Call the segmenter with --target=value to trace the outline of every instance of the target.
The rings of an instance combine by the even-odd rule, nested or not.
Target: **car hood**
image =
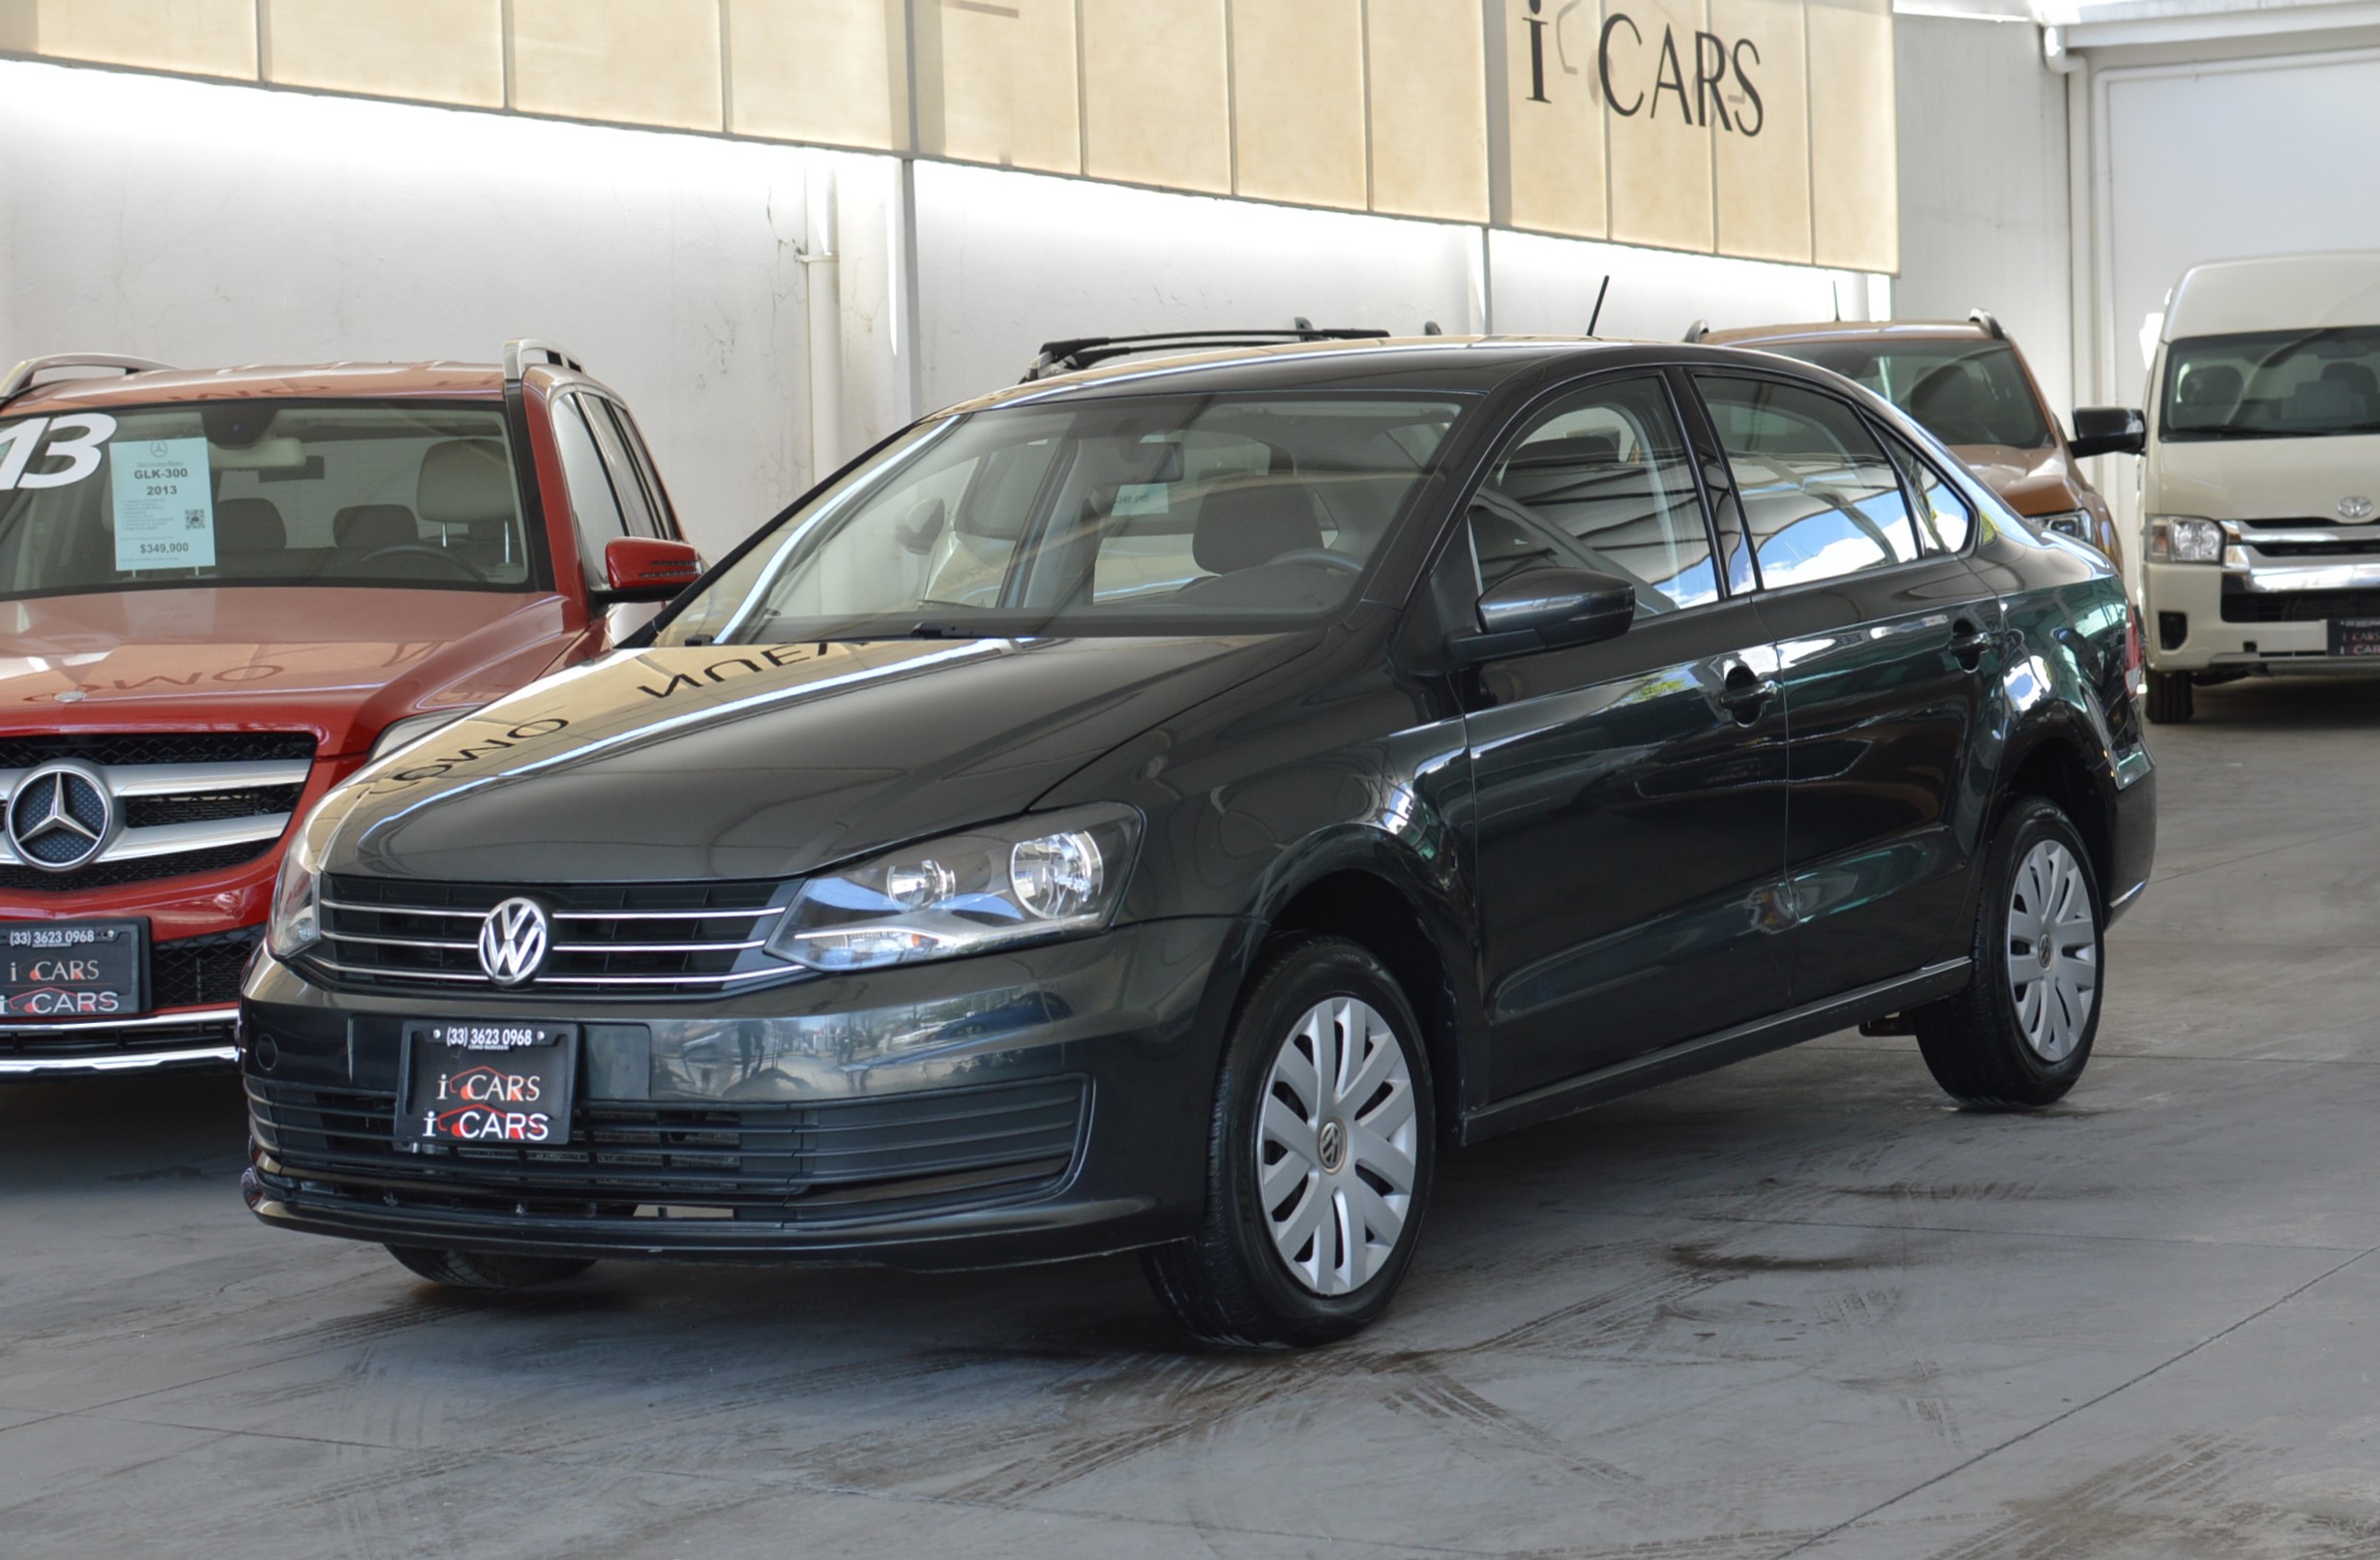
[[[1068,774],[1155,724],[1292,660],[1318,638],[1308,634],[1226,638],[918,641],[764,646],[650,648],[614,654],[547,679],[370,767],[334,797],[321,823],[334,828],[324,864],[381,877],[509,883],[786,878],[876,849],[1024,812]]]
[[[1975,475],[2021,515],[2032,517],[2070,511],[2085,506],[2078,475],[2058,448],[2030,449],[1994,445],[1952,445],[1952,452]]]
[[[565,640],[559,596],[454,590],[326,588],[195,588],[57,596],[0,603],[0,700],[13,732],[94,730],[312,729],[328,755],[365,749],[389,721],[437,705],[484,703],[529,681],[554,663]]]
[[[2151,491],[2144,494],[2144,511],[2219,520],[2310,520],[2327,524],[2339,519],[2339,503],[2350,495],[2380,501],[2380,435],[2295,438],[2160,441],[2155,448]]]

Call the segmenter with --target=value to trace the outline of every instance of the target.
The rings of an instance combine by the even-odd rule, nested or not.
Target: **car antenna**
[[[1589,323],[1585,334],[1591,338],[1594,336],[1612,277],[1607,273],[1599,286]]]

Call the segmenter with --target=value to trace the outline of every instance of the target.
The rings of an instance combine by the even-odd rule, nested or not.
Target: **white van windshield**
[[[2380,433],[2380,327],[2361,326],[2208,336],[2176,341],[2167,349],[2159,437],[2179,441],[2235,438],[2314,437]]]

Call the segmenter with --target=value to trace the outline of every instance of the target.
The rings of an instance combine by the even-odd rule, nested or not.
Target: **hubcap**
[[[2098,941],[2096,910],[2088,881],[2074,855],[2059,841],[2041,841],[2027,853],[2014,875],[2008,919],[2008,976],[2019,1025],[2028,1045],[2040,1060],[2054,1065],[2068,1058],[2079,1044],[2097,1002]]]
[[[1417,1122],[1412,1071],[1401,1041],[1381,1012],[1357,999],[1340,997],[1316,1004],[1295,1022],[1266,1079],[1256,1150],[1257,1182],[1268,1231],[1282,1259],[1306,1289],[1326,1296],[1347,1294],[1365,1283],[1395,1249],[1412,1206],[1417,1155]]]

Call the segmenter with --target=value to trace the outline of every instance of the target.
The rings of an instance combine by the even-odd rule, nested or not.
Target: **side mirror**
[[[2112,407],[2080,407],[2072,412],[2073,435],[2068,442],[2071,454],[2077,458],[2118,453],[2137,455],[2145,453],[2146,426],[2144,413],[2140,409]]]
[[[601,593],[603,604],[668,601],[700,575],[704,566],[701,556],[692,545],[679,541],[648,538],[621,537],[609,541],[604,554],[606,587]]]
[[[1458,664],[1469,665],[1502,655],[1606,641],[1625,631],[1635,616],[1636,593],[1633,584],[1600,572],[1568,567],[1534,567],[1510,576],[1485,591],[1476,604],[1480,632],[1457,637],[1449,646]]]

